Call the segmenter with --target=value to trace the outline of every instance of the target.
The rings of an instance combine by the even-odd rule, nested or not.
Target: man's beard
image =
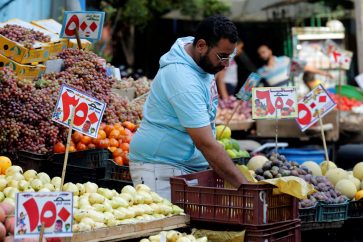
[[[209,59],[208,56],[209,50],[205,55],[201,56],[200,61],[199,59],[198,65],[206,72],[214,75],[215,74],[224,69],[224,67],[223,65],[213,66],[213,65]]]

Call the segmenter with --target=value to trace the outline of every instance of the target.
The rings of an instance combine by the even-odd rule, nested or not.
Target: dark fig
[[[265,171],[270,170],[272,166],[272,162],[271,161],[267,161],[263,166],[262,169]]]
[[[272,179],[273,177],[272,173],[269,171],[265,171],[264,174],[263,174],[266,179]]]
[[[291,173],[292,176],[298,176],[299,175],[297,171],[296,170],[292,170]]]
[[[256,175],[255,177],[257,181],[265,180],[264,179],[264,177],[260,175]]]
[[[262,168],[258,168],[255,170],[255,174],[258,175],[263,175],[263,171],[264,172]]]

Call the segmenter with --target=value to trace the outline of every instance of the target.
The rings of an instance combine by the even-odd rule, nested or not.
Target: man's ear
[[[203,54],[207,52],[208,48],[208,46],[205,40],[203,39],[199,39],[196,44],[196,47],[195,48],[199,54]]]

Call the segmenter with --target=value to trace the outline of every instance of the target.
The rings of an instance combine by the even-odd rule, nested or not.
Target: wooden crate
[[[296,119],[287,119],[285,120],[278,120],[278,137],[283,138],[298,138],[304,140],[314,137],[321,137],[321,131],[313,128],[309,129],[304,132],[301,132],[299,127],[295,120]],[[331,130],[325,131],[326,141],[337,141],[339,138],[339,125],[338,110],[333,110],[327,114],[323,119],[323,123],[326,124],[332,123],[333,127]],[[275,137],[276,124],[276,120],[257,120],[256,123],[257,136],[262,137],[270,138],[271,137]]]
[[[120,241],[139,238],[144,238],[158,233],[164,230],[170,230],[185,227],[187,227],[190,222],[190,217],[186,215],[176,216],[168,217],[163,219],[145,222],[141,222],[133,224],[128,224],[111,227],[88,232],[73,233],[73,237],[63,239],[62,242],[78,242],[85,241],[89,242],[104,241]]]

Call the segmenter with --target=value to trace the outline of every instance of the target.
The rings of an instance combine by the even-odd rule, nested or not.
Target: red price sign
[[[14,233],[15,238],[24,238],[39,237],[41,225],[44,224],[44,237],[72,237],[73,207],[73,194],[69,192],[54,192],[52,193],[17,193],[17,199],[15,219],[15,229]]]
[[[73,129],[74,129],[84,134],[92,137],[97,138],[98,131],[106,105],[106,104],[92,97],[73,88],[66,85],[63,85],[61,89],[53,115],[52,120],[65,126],[69,127],[71,120],[71,116],[74,108],[74,124]]]
[[[345,70],[349,70],[352,59],[353,54],[352,52],[341,49],[336,49],[331,52],[330,57],[333,62],[339,64],[340,67]]]
[[[307,94],[298,104],[298,116],[296,120],[301,130],[304,131],[310,127],[319,120],[319,111],[320,113],[320,117],[324,116],[334,108],[336,104],[326,91],[321,84]]]
[[[279,118],[277,119],[286,118],[293,118],[297,117],[297,110],[296,87],[262,87],[260,88],[254,88],[252,92],[252,113],[253,119],[272,119]]]
[[[80,38],[92,40],[97,40],[101,37],[104,19],[104,12],[94,11],[65,11],[64,16],[62,28],[61,32],[60,37],[65,38],[76,38],[76,29],[78,31]]]

